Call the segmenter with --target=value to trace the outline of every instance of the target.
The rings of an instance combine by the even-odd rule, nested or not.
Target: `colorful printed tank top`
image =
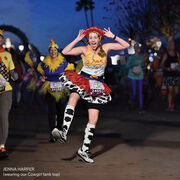
[[[99,56],[98,54],[94,54],[89,44],[88,47],[87,45],[88,49],[88,50],[86,54],[83,59],[83,66],[81,70],[82,71],[88,74],[96,76],[103,76],[104,74],[107,63],[107,56],[103,57]]]

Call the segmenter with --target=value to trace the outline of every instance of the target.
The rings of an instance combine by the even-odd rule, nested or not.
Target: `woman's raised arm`
[[[115,35],[111,32],[110,28],[106,29],[105,27],[104,30],[104,35],[109,38],[113,39],[118,42],[116,43],[107,43],[103,45],[104,48],[107,52],[111,50],[120,50],[128,48],[130,46],[129,43]]]
[[[87,48],[83,46],[75,47],[74,47],[77,43],[83,39],[85,35],[84,34],[84,30],[80,30],[78,36],[69,44],[62,50],[62,53],[65,55],[72,55],[77,56],[75,55],[85,54],[85,50]]]

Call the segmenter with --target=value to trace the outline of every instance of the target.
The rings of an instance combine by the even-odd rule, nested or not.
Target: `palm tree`
[[[89,28],[89,24],[88,20],[87,11],[89,8],[89,3],[88,5],[89,0],[78,0],[80,1],[76,2],[76,11],[81,11],[83,8],[84,10],[86,21],[87,28]]]
[[[91,21],[93,27],[94,25],[93,12],[94,7],[95,9],[94,4],[95,4],[93,0],[89,0],[89,2],[88,2],[91,15]]]

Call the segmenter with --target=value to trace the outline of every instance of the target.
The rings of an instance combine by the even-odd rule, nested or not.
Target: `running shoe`
[[[89,163],[93,163],[94,161],[94,160],[90,158],[90,152],[88,151],[83,151],[80,147],[77,153],[76,153],[79,158],[84,162]]]
[[[66,143],[67,139],[66,133],[63,131],[61,131],[56,128],[54,128],[52,132],[53,137],[59,140],[63,143]]]
[[[1,148],[0,151],[0,159],[4,159],[8,157],[8,153],[6,149],[5,148]]]

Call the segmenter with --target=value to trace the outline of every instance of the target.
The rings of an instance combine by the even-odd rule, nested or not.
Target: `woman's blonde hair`
[[[89,40],[89,34],[92,33],[92,32],[97,34],[100,40],[100,45],[99,43],[100,50],[98,54],[101,58],[102,57],[106,56],[106,52],[103,50],[101,42],[101,35],[96,31],[91,31],[90,33],[89,31],[88,38]]]

